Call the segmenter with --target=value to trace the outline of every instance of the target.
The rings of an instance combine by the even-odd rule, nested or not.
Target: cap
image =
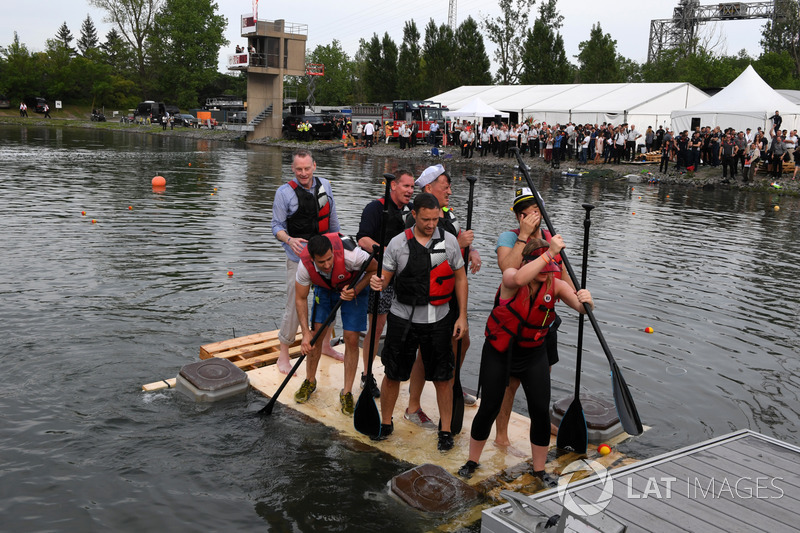
[[[535,201],[535,198],[530,188],[524,187],[525,188],[515,189],[515,197],[512,205],[512,209],[522,202],[529,201]],[[538,199],[541,204],[544,205],[544,202],[541,197],[537,192]]]
[[[437,164],[439,165],[429,166],[423,171],[420,176],[415,182],[418,187],[423,188],[437,179],[441,175],[446,172],[444,168],[441,164]]]
[[[526,254],[522,259],[528,262],[531,262],[549,250],[549,245],[545,246],[542,246],[533,250],[528,254]],[[559,266],[555,261],[551,261],[544,266],[539,273],[560,272],[561,270]]]

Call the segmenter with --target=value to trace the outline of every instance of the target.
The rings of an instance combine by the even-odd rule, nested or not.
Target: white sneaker
[[[407,408],[404,413],[404,418],[409,421],[421,427],[429,429],[437,429],[438,427],[423,411],[420,407],[418,410],[412,413],[408,413]]]

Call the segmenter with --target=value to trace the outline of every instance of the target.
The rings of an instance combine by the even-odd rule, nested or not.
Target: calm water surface
[[[386,481],[410,466],[351,442],[280,407],[268,420],[252,415],[264,403],[261,395],[201,406],[170,392],[141,393],[141,384],[173,376],[182,365],[196,361],[200,344],[277,328],[283,305],[284,254],[270,233],[271,203],[276,189],[289,175],[290,153],[278,149],[85,130],[0,127],[0,204],[3,210],[0,255],[0,332],[2,336],[3,385],[0,396],[0,531],[226,531],[251,529],[283,531],[420,531],[436,525],[386,496]],[[575,270],[579,273],[585,201],[596,205],[590,235],[588,284],[597,302],[596,317],[629,385],[648,431],[619,447],[624,453],[643,458],[745,427],[797,444],[800,380],[800,288],[800,201],[771,194],[691,190],[672,186],[631,184],[626,180],[594,180],[535,175],[557,230],[564,235]],[[508,208],[515,182],[509,172],[455,167],[452,205],[466,217],[466,173],[477,175],[474,227],[486,267],[470,280],[470,317],[473,347],[465,364],[463,383],[475,388],[483,326],[500,276],[492,254],[495,236],[515,223]],[[398,169],[396,161],[334,151],[318,155],[318,175],[331,177],[344,231],[355,234],[362,206],[382,193],[380,174]],[[591,329],[587,326],[582,383],[584,391],[611,398],[607,361]],[[561,336],[561,360],[552,373],[555,400],[571,393],[577,319],[565,312]],[[167,178],[166,192],[154,194],[149,180],[159,173]],[[467,454],[464,434],[455,453]]]

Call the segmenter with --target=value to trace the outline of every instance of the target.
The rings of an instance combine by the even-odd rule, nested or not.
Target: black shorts
[[[556,314],[556,317],[554,321],[551,325],[547,334],[546,333],[545,341],[549,366],[555,365],[559,360],[557,340],[557,331],[563,320]]]
[[[378,306],[378,314],[380,315],[389,313],[394,295],[394,284],[392,283],[383,290],[381,291],[376,291],[370,290],[367,312],[371,314],[374,308],[374,300],[379,296],[381,297]]]
[[[387,320],[387,327],[381,359],[386,377],[397,382],[409,380],[419,347],[425,370],[425,380],[430,381],[447,381],[453,377],[454,359],[451,342],[452,330],[452,322],[446,318],[432,324],[417,324],[397,317],[389,312]]]

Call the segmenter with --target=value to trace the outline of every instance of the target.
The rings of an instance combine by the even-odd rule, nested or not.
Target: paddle
[[[464,406],[464,395],[460,379],[461,361],[461,355],[463,344],[463,339],[459,339],[455,356],[455,369],[453,391],[453,405],[451,423],[451,433],[454,435],[459,434],[463,426]],[[471,230],[474,195],[474,186],[477,178],[472,176],[468,176],[469,188],[468,209],[466,231]],[[470,247],[465,247],[463,254],[465,273],[467,272],[468,259]]]
[[[585,315],[581,314],[579,318],[577,345],[577,354],[575,388],[574,399],[565,413],[558,428],[557,441],[558,448],[582,454],[586,453],[588,445],[588,433],[586,421],[580,400],[580,379],[584,322]],[[584,222],[584,238],[580,288],[585,289],[586,285],[590,221],[590,213],[594,206],[590,204],[581,205],[586,211]]]
[[[631,435],[640,435],[643,430],[639,415],[630,392],[618,366],[606,342],[591,308],[588,304],[584,304],[586,314],[589,318],[598,339],[609,362],[612,378],[613,394],[618,415],[624,430]],[[521,169],[532,192],[541,214],[551,234],[555,235],[556,233],[531,178],[527,167],[523,161],[517,148],[510,148],[515,154]],[[577,278],[563,250],[561,256],[564,264],[575,286],[578,286]]]
[[[354,412],[354,427],[357,431],[370,437],[379,437],[381,428],[381,417],[369,386],[364,386],[357,401]],[[379,256],[376,275],[381,278],[383,261],[383,244],[385,240],[389,206],[391,181],[396,178],[393,174],[384,174],[385,184],[383,211],[380,227]],[[377,321],[379,308],[380,294],[373,299],[372,318],[370,329],[369,352],[367,370],[365,378],[366,385],[372,382],[372,368],[374,356]]]
[[[293,367],[273,396],[265,407],[260,410],[258,414],[267,415],[271,415],[274,406],[279,396],[306,357],[304,352],[297,360]],[[312,337],[310,343],[312,347],[327,328],[335,319],[337,312],[344,302],[343,300],[339,299],[321,326]],[[377,247],[375,247],[367,260],[363,262],[357,274],[348,285],[348,289],[353,288],[361,278],[372,260],[378,253]]]

